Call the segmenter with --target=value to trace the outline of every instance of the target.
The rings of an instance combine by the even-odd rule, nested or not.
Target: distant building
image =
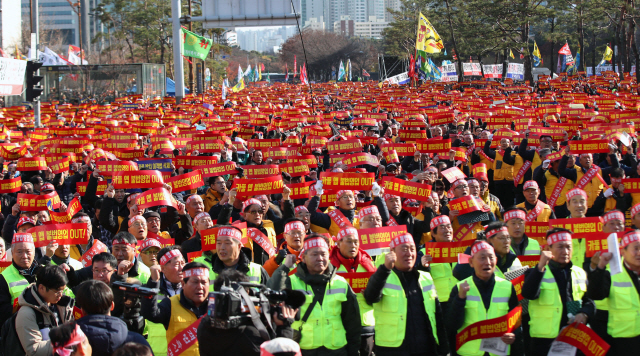
[[[303,29],[305,30],[309,29],[310,30],[325,31],[325,25],[323,17],[319,17],[321,18],[311,18],[307,21],[305,23]]]
[[[15,0],[0,0],[0,47],[8,54],[14,54],[16,45],[20,45],[22,35],[21,30],[21,18],[20,13],[21,11],[20,2]]]
[[[237,47],[238,45],[238,36],[236,32],[234,31],[228,31],[223,34],[224,38],[228,46],[233,47]]]
[[[344,36],[351,37],[355,35],[355,25],[354,21],[349,18],[349,16],[344,16],[338,21],[334,22],[333,27],[333,32]]]
[[[379,39],[382,38],[382,31],[389,26],[389,23],[383,20],[379,20],[374,16],[370,16],[368,22],[358,22],[354,23],[354,36],[358,37]]]
[[[391,22],[393,21],[393,17],[391,13],[387,11],[386,10],[386,9],[390,9],[395,11],[399,11],[402,9],[402,5],[401,0],[383,0],[384,2],[384,6],[385,10],[384,15],[384,20],[387,22]]]

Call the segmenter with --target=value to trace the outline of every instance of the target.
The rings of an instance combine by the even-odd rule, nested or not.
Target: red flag
[[[370,77],[370,75],[363,67],[362,72],[362,76]]]
[[[571,55],[571,51],[569,47],[568,43],[564,43],[566,44],[560,49],[558,53],[560,54],[567,55]]]
[[[413,56],[414,55],[411,55],[410,60],[408,76],[411,78],[413,78],[414,77],[416,73],[415,72],[415,60]]]

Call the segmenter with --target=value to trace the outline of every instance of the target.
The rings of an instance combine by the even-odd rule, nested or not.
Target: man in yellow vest
[[[517,154],[516,159],[518,168],[514,167],[514,177],[519,177],[519,183],[516,189],[516,202],[519,204],[525,200],[524,194],[523,183],[533,179],[533,174],[535,171],[552,151],[553,145],[553,140],[551,136],[543,135],[539,139],[540,143],[539,148],[529,149],[528,138],[522,138],[521,142],[517,150]],[[530,134],[527,129],[526,135]]]
[[[361,342],[361,326],[360,315],[357,298],[347,281],[337,273],[337,269],[330,263],[328,238],[318,234],[310,234],[304,241],[301,257],[302,261],[298,264],[295,274],[289,276],[290,267],[286,263],[280,266],[274,273],[268,284],[270,288],[278,290],[290,289],[299,290],[306,294],[305,304],[300,308],[298,320],[291,327],[300,332],[301,338],[299,342],[303,355],[335,355],[358,356]]]
[[[529,334],[531,338],[530,355],[546,355],[552,343],[563,327],[575,321],[584,324],[594,315],[595,309],[593,301],[586,296],[587,287],[586,274],[583,269],[572,263],[572,232],[562,228],[553,228],[547,232],[547,246],[540,256],[540,261],[535,268],[531,268],[525,272],[525,279],[522,289],[522,296],[529,300]]]
[[[209,269],[209,275],[211,279],[210,287],[213,292],[213,282],[222,271],[229,268],[236,269],[248,276],[250,283],[257,283],[266,284],[270,276],[263,267],[256,263],[251,262],[249,249],[242,246],[242,231],[237,227],[233,225],[226,225],[219,228],[217,232],[216,241],[216,250],[214,254],[207,250],[202,256],[195,259],[196,262],[204,263]]]
[[[217,205],[221,201],[224,194],[227,190],[226,184],[225,180],[223,176],[213,176],[208,178],[209,188],[206,193],[199,196],[203,199],[204,205],[204,211],[209,212],[213,206]]]
[[[458,263],[431,263],[433,256],[429,255],[424,247],[417,253],[422,265],[427,267],[427,272],[429,272],[434,282],[438,296],[444,312],[446,313],[448,305],[449,297],[451,291],[458,281],[453,275],[453,269]],[[453,231],[449,217],[445,215],[441,215],[434,218],[430,221],[430,230],[431,242],[453,242]]]
[[[210,276],[209,270],[203,263],[192,262],[185,265],[182,270],[183,278],[182,289],[180,293],[158,302],[158,294],[150,299],[142,299],[141,315],[146,319],[154,323],[162,324],[166,330],[167,349],[175,355],[194,356],[200,356],[198,344],[196,338],[198,322],[201,317],[207,314]]]
[[[449,205],[441,207],[441,214],[449,216],[454,232],[454,241],[476,240],[478,232],[483,231],[483,227],[480,221],[470,224],[460,224],[458,219],[459,211],[457,210],[450,210]],[[452,183],[451,188],[455,199],[470,195],[469,185],[465,179],[458,179]]]
[[[526,236],[525,231],[527,213],[524,208],[512,208],[504,212],[504,218],[511,241],[510,249],[518,256],[523,255],[539,255],[541,252],[539,242]]]
[[[551,219],[555,219],[556,217],[550,206],[538,199],[540,192],[539,186],[536,181],[531,180],[524,182],[523,188],[523,192],[525,199],[523,203],[516,205],[516,207],[525,209],[527,213],[526,221],[535,222],[547,222]]]
[[[376,323],[375,328],[375,352],[376,356],[409,355],[417,354],[428,355],[446,355],[449,351],[442,311],[438,298],[435,285],[429,273],[418,270],[416,264],[417,252],[413,237],[407,233],[391,239],[389,246],[390,252],[385,255],[385,261],[371,277],[364,292],[364,296],[367,303],[373,306]]]
[[[613,169],[619,167],[619,162],[615,152],[617,148],[609,143],[611,166],[603,169],[593,164],[593,158],[591,153],[585,153],[580,155],[579,160],[579,164],[574,168],[567,168],[568,157],[570,154],[570,144],[565,147],[565,153],[560,162],[558,170],[559,175],[568,179],[575,183],[575,187],[584,190],[587,194],[588,198],[587,205],[589,209],[586,216],[599,216],[599,212],[591,210],[596,199],[600,194],[604,187],[604,183],[603,176],[611,173]]]
[[[533,180],[537,182],[539,187],[545,187],[540,193],[539,198],[551,207],[558,218],[566,218],[569,213],[566,206],[566,193],[574,187],[574,182],[558,174],[558,168],[560,164],[560,156],[552,161],[550,160],[544,160],[540,166],[534,170],[533,176]],[[573,164],[569,161],[574,161],[573,156],[569,156],[567,166],[572,168]]]
[[[609,342],[611,346],[608,354],[615,355],[633,354],[640,346],[640,281],[638,276],[640,272],[640,233],[632,230],[624,235],[620,243],[622,262],[622,272],[611,276],[610,270],[607,266],[613,257],[612,253],[602,253],[597,268],[589,273],[587,293],[594,301],[606,301],[608,308],[607,334],[611,336]]]
[[[185,265],[185,261],[183,257],[179,246],[169,246],[160,250],[158,254],[159,264],[150,267],[151,274],[146,286],[147,288],[159,288],[158,303],[161,303],[164,299],[179,295],[182,288],[183,273],[182,270]],[[166,355],[167,350],[166,329],[160,324],[147,322],[148,332],[148,340],[151,345],[153,351],[156,356]]]
[[[607,189],[603,190],[596,199],[592,208],[593,211],[598,212],[598,216],[615,209],[625,212],[632,205],[632,197],[630,193],[625,193],[625,188],[621,180],[625,178],[624,170],[619,167],[613,169],[610,174],[611,186]]]
[[[632,225],[631,226],[632,229],[639,229],[640,227],[640,203],[633,206],[630,211]]]
[[[370,256],[363,250],[359,249],[359,237],[358,230],[350,227],[340,231],[336,237],[337,240],[336,245],[330,252],[330,262],[337,269],[337,273],[370,272],[375,272],[376,268]],[[373,353],[374,331],[375,322],[373,314],[373,308],[365,302],[363,293],[357,293],[357,299],[360,311],[360,315],[362,328],[362,341],[360,351],[361,356],[369,356]]]
[[[582,218],[586,217],[588,197],[586,192],[583,189],[575,188],[566,193],[567,203],[567,208],[569,212],[569,216],[566,218]],[[583,266],[586,253],[586,243],[585,239],[573,239],[571,242],[573,246],[572,257],[572,263],[576,266]]]
[[[478,241],[471,247],[469,263],[473,270],[472,275],[458,283],[452,290],[449,297],[450,303],[449,310],[447,314],[447,328],[455,341],[454,336],[468,326],[475,323],[504,316],[519,305],[517,294],[513,285],[507,280],[498,276],[495,272],[497,259],[493,246],[484,241]],[[500,338],[501,342],[508,345],[506,355],[523,355],[522,337],[516,337],[520,332],[504,333]],[[456,352],[459,356],[484,356],[486,352],[479,350],[482,340],[473,340],[462,345]]]
[[[484,154],[493,162],[492,166],[494,174],[493,179],[494,186],[492,187],[494,193],[499,199],[502,206],[511,206],[515,203],[514,184],[514,176],[517,172],[514,173],[515,153],[512,149],[510,140],[507,138],[501,138],[500,142],[500,146],[498,150],[493,150],[490,148],[491,144],[490,140],[487,141],[483,150]]]

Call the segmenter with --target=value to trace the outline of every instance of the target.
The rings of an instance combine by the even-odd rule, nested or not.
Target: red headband
[[[229,237],[241,243],[242,241],[242,231],[241,233],[238,229],[227,227],[223,227],[218,230],[218,237]]]
[[[194,276],[205,276],[208,280],[209,274],[209,270],[208,268],[204,268],[198,267],[200,268],[192,268],[185,271],[183,271],[183,276],[184,278],[188,278]]]
[[[28,233],[24,232],[26,233],[14,233],[12,241],[12,244],[19,243],[29,243],[34,244],[33,237],[31,234],[32,233]]]
[[[140,193],[136,193],[129,195],[127,198],[127,203],[129,203],[132,201],[130,200],[135,200],[139,194]]]
[[[525,212],[521,210],[516,209],[506,212],[504,215],[504,221],[506,222],[512,219],[517,219],[526,220],[526,214]]]
[[[372,205],[362,208],[358,214],[358,219],[360,220],[366,216],[376,214],[380,215],[378,208],[374,205]]]
[[[318,248],[323,248],[329,250],[329,247],[324,239],[320,237],[313,237],[315,238],[308,239],[304,241],[303,247],[303,251],[306,251],[313,248],[320,247]]]
[[[451,224],[451,222],[448,216],[446,215],[441,215],[432,219],[430,223],[430,229],[432,230],[436,228],[438,226],[445,224]]]
[[[552,234],[547,237],[547,245],[551,245],[555,243],[564,241],[567,242],[571,242],[572,240],[572,236],[570,233],[566,232],[562,231],[564,232],[557,232]]]
[[[146,249],[151,247],[155,247],[162,248],[162,246],[159,241],[153,238],[148,238],[144,240],[140,247],[140,250],[143,251]]]
[[[63,356],[69,356],[75,351],[71,347],[79,344],[87,338],[78,324],[77,323],[75,329],[70,338],[66,343],[55,346],[53,346],[53,354]]]
[[[335,202],[337,206],[338,201],[342,195],[348,192],[352,192],[355,196],[356,193],[351,190],[339,190],[336,194],[336,200]]]
[[[348,235],[355,235],[356,237],[359,236],[357,229],[356,229],[352,227],[348,227],[348,228],[343,229],[338,233],[336,237],[337,241],[339,241],[341,240]]]
[[[497,229],[494,229],[490,230],[485,233],[486,238],[490,238],[501,232],[508,232],[508,230],[506,226],[504,226]]]
[[[391,240],[389,244],[389,248],[392,249],[399,245],[406,244],[414,245],[415,247],[415,242],[410,234],[406,233],[403,234],[398,236],[392,239]]]
[[[162,257],[159,262],[161,264],[159,265],[164,265],[168,263],[172,258],[177,257],[181,257],[182,255],[177,248],[169,251],[165,254]]]
[[[623,248],[634,242],[640,241],[640,233],[633,231],[624,235],[621,241],[620,247]]]
[[[527,181],[524,183],[523,190],[525,190],[533,188],[539,190],[539,187],[536,181],[530,180],[531,181]]]
[[[604,222],[605,224],[610,221],[614,220],[618,220],[623,222],[625,221],[625,217],[623,213],[619,211],[609,211],[611,212],[607,212],[604,216]]]
[[[284,233],[288,233],[289,231],[297,229],[302,231],[305,232],[305,227],[303,223],[299,221],[294,221],[287,223],[284,228]]]
[[[248,207],[251,205],[257,205],[261,207],[262,207],[262,203],[257,199],[253,198],[251,198],[242,203],[242,212],[244,213],[247,207]]]
[[[146,226],[146,221],[143,216],[139,215],[137,215],[128,220],[128,227],[131,227],[137,220],[144,221]]]
[[[632,218],[637,214],[640,213],[640,203],[635,205],[634,205],[631,210],[630,214]]]
[[[481,241],[481,242],[474,244],[471,250],[471,254],[470,256],[472,257],[479,252],[486,249],[489,250],[494,251],[494,250],[493,246],[488,243],[484,241]]]
[[[579,188],[576,188],[569,190],[566,195],[566,199],[569,200],[573,197],[578,195],[582,195],[585,199],[588,199],[588,197],[587,193],[583,190]]]
[[[134,249],[136,248],[136,244],[132,244],[127,242],[123,239],[114,239],[112,243],[112,246],[120,245],[124,245],[132,247]]]
[[[307,211],[305,212],[309,213],[308,209],[303,205],[299,206],[294,208],[296,209],[294,211],[296,214],[302,211]]]
[[[201,212],[194,217],[192,225],[195,226],[198,220],[205,217],[210,217],[209,213],[205,212]]]

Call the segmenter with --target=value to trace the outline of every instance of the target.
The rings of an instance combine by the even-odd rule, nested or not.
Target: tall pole
[[[31,0],[31,19],[30,17],[31,24],[31,41],[36,43],[31,43],[32,54],[30,59],[38,59],[38,55],[39,33],[39,0]],[[41,127],[41,123],[40,100],[38,96],[33,103],[34,111],[35,127]],[[39,69],[36,73],[36,75],[39,75]]]
[[[194,92],[195,87],[194,82],[194,73],[193,62],[195,59],[189,63],[189,87],[192,92]],[[191,0],[187,0],[188,2],[188,12],[189,18],[191,17],[192,13],[192,11]],[[189,31],[193,31],[192,27],[192,23],[190,19],[188,25],[188,27]]]
[[[180,29],[181,27],[180,21],[181,13],[181,0],[172,0],[172,10],[173,44],[174,74],[176,104],[179,104],[184,96],[184,77],[183,58],[181,54],[181,33]]]

